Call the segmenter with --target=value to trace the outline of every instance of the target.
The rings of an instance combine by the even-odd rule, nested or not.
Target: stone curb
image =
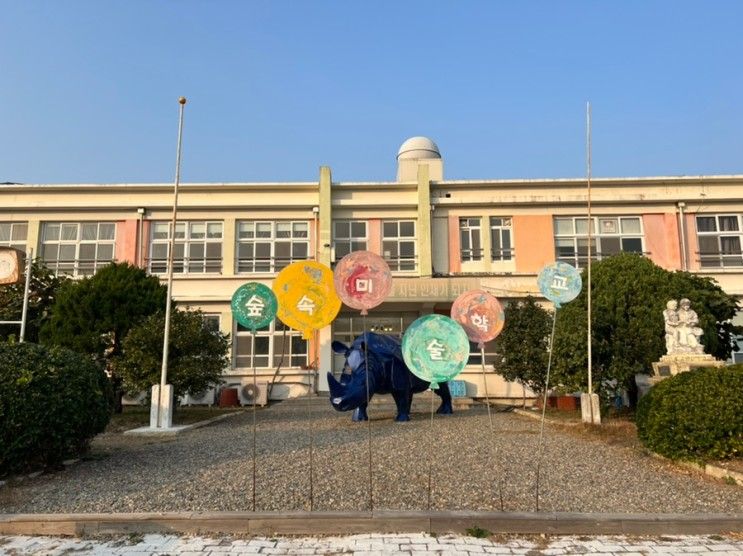
[[[711,476],[715,478],[724,480],[728,477],[735,480],[737,485],[743,486],[743,473],[715,465],[709,464],[698,464],[693,462],[679,461],[672,460],[659,454],[648,451],[650,455],[667,463],[702,473]],[[537,420],[541,420],[541,413],[536,414],[522,409],[514,409],[513,413]],[[545,422],[550,424],[573,427],[583,424],[574,422],[565,422],[553,419],[545,418]]]
[[[693,535],[743,532],[743,514],[619,514],[474,512],[464,511],[430,512],[376,511],[372,512],[205,512],[92,514],[0,514],[0,535],[78,535],[148,533],[190,534],[237,533],[259,535],[344,535],[364,533],[466,533],[468,529],[477,527],[498,534],[609,535],[663,535],[676,534]]]
[[[217,416],[206,420],[185,425],[175,426],[172,430],[164,431],[160,431],[156,429],[150,429],[147,427],[139,427],[127,430],[119,434],[129,435],[156,436],[174,436],[184,432],[200,428],[242,413],[240,410],[236,410],[236,411]]]

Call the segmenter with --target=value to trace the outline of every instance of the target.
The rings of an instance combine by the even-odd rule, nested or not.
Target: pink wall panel
[[[137,242],[138,220],[133,220],[118,221],[116,224],[116,234],[115,259],[119,262],[127,262],[134,265],[137,265]]]
[[[514,245],[514,253],[517,272],[539,272],[545,265],[555,261],[555,252],[553,226],[553,219],[551,215],[522,215],[513,217]]]
[[[681,259],[680,238],[678,228],[677,217],[675,213],[659,213],[657,214],[643,214],[643,220],[645,252],[649,253],[649,258],[657,265],[668,270],[676,270],[681,269]]]

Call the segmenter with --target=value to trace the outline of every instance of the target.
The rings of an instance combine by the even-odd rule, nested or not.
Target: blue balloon
[[[563,262],[558,262],[545,266],[540,273],[538,279],[538,285],[541,292],[544,296],[555,304],[557,309],[563,304],[571,301],[578,296],[582,288],[582,281],[580,273],[572,266]]]

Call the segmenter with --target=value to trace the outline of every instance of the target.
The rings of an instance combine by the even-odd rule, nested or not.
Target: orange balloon
[[[313,331],[323,328],[332,322],[340,310],[341,306],[341,301],[335,291],[332,269],[320,263],[313,261],[299,261],[291,264],[282,270],[275,279],[272,288],[277,298],[279,306],[277,313],[278,318],[286,325],[297,330],[301,331],[304,339],[310,339]]]

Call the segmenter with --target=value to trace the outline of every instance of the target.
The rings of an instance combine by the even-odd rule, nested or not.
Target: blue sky
[[[338,181],[395,180],[397,147],[409,136],[427,135],[437,142],[443,154],[446,179],[576,177],[585,175],[585,102],[593,103],[593,175],[620,176],[743,173],[743,2],[567,1],[291,1],[119,0],[73,1],[0,0],[3,28],[0,61],[0,181],[39,183],[173,181],[179,95],[187,96],[182,181],[317,181],[319,165],[330,165]]]

